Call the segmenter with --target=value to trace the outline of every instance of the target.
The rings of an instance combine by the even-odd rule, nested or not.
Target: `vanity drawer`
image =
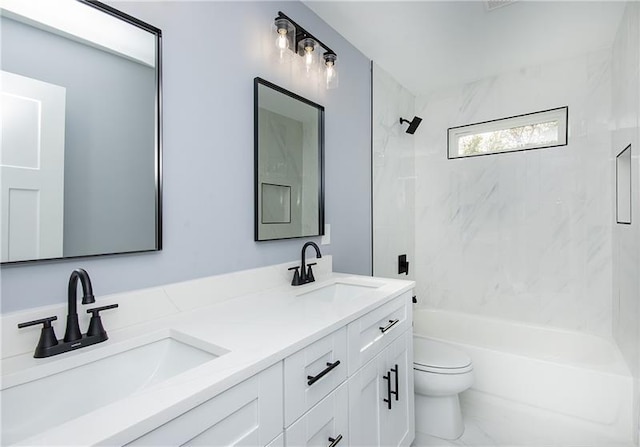
[[[340,446],[347,446],[349,442],[348,406],[349,398],[347,383],[344,383],[322,400],[302,417],[285,430],[285,437],[286,447],[328,446],[333,443]]]
[[[372,359],[386,347],[393,340],[412,325],[411,291],[405,293],[386,304],[366,314],[348,325],[349,375],[353,374],[362,366]]]
[[[311,344],[288,357],[284,361],[284,378],[286,385],[284,392],[285,409],[284,416],[285,427],[289,425],[331,392],[347,378],[347,329],[344,327]]]

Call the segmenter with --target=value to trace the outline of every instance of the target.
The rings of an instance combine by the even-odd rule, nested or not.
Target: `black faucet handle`
[[[25,322],[17,324],[18,328],[23,328],[32,326],[40,324],[44,324],[43,329],[46,328],[51,328],[51,322],[57,320],[57,316],[51,316],[53,317],[48,317],[41,319]]]
[[[106,310],[117,308],[120,306],[116,303],[117,304],[113,304],[94,308],[87,309],[86,313],[91,313],[93,318],[94,317],[99,316],[99,312]]]
[[[53,328],[50,322],[57,320],[57,316],[54,316],[45,318],[21,323],[18,324],[18,328],[23,328],[41,324],[43,325],[38,343],[35,350],[34,357],[38,358],[43,357],[42,352],[47,348],[58,345],[58,341]]]
[[[107,334],[102,324],[101,317],[99,313],[104,310],[113,309],[119,307],[118,303],[89,309],[88,308],[87,312],[92,314],[90,321],[89,327],[87,331],[87,336],[101,336],[107,339]]]
[[[296,266],[294,267],[288,268],[288,270],[295,270],[291,284],[293,286],[297,286],[302,284],[299,271],[300,267],[301,266]]]
[[[314,275],[311,267],[318,264],[314,262],[315,263],[311,263],[307,264],[307,275],[306,273],[307,281],[310,282],[314,282],[315,280]]]

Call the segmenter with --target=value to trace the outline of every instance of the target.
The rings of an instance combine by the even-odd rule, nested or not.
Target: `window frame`
[[[447,159],[456,159],[500,154],[563,146],[568,146],[568,106],[561,107],[502,118],[465,125],[447,128]],[[459,154],[459,139],[466,136],[480,133],[491,132],[529,125],[533,125],[558,120],[558,143],[547,145],[537,145],[535,144],[520,148],[481,153],[465,155]],[[564,126],[564,132],[561,130]],[[452,142],[456,144],[453,147]]]

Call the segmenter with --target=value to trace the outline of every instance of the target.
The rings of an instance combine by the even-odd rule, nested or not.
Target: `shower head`
[[[400,118],[400,124],[405,123],[409,123],[409,126],[405,133],[411,134],[414,134],[416,130],[420,124],[422,120],[423,119],[416,116],[415,116],[412,121],[407,120],[403,118]]]

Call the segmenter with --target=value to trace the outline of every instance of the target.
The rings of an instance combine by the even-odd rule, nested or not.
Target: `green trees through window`
[[[567,145],[567,121],[568,107],[563,107],[556,109],[533,113],[486,122],[451,128],[449,130],[449,158],[456,158],[547,147]]]

